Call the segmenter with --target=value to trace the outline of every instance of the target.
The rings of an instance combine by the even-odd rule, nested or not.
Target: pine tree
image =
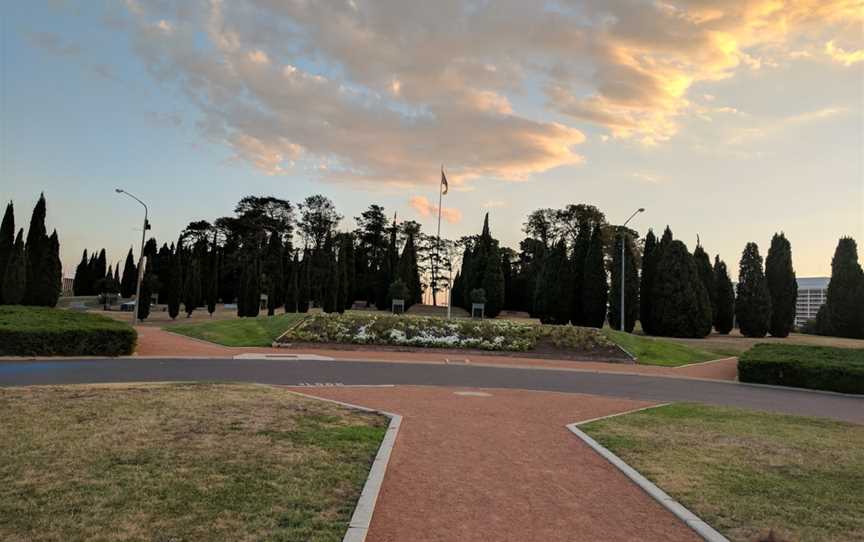
[[[715,300],[715,290],[713,270],[709,257],[700,244],[697,244],[692,256],[696,265],[699,277],[708,294],[713,319]]]
[[[854,239],[850,237],[844,237],[839,240],[831,263],[832,271],[827,291],[826,302],[821,312],[823,316],[817,320],[817,329],[820,334],[852,338],[864,338],[864,288],[864,273],[858,259],[857,245]]]
[[[599,328],[602,328],[605,321],[607,310],[608,288],[604,257],[604,251],[601,225],[594,226],[585,260],[582,288],[582,301],[583,325]]]
[[[686,246],[680,241],[674,240],[667,243],[660,253],[653,285],[651,318],[654,334],[664,336],[699,338],[706,337],[711,331],[712,315],[707,291],[699,278],[696,265]]]
[[[87,294],[87,289],[85,285],[87,284],[88,256],[88,251],[84,249],[81,260],[77,266],[73,280],[73,292],[75,296],[82,296]]]
[[[0,287],[5,304],[12,305],[20,304],[24,299],[26,284],[26,271],[27,265],[25,244],[23,238],[23,229],[20,229],[18,233],[2,279],[2,287]]]
[[[125,261],[121,282],[121,296],[128,299],[135,295],[137,286],[137,267],[133,257],[132,248],[130,248]],[[86,257],[86,250],[85,252],[85,259]]]
[[[46,211],[46,205],[44,194],[42,194],[33,210],[25,243],[26,271],[26,286],[23,304],[40,306],[45,305],[47,300],[51,297],[51,293],[42,290],[45,286],[44,271],[50,264],[48,238],[45,225]]]
[[[636,263],[635,252],[632,239],[629,235],[625,235],[626,240],[625,247],[624,277],[625,281],[625,311],[624,330],[629,333],[633,331],[636,321],[639,316],[639,283],[638,268]],[[609,324],[614,329],[620,329],[621,323],[621,257],[622,235],[619,234],[616,238],[615,246],[613,252],[609,298]]]
[[[765,262],[765,273],[771,301],[771,318],[769,328],[771,335],[775,337],[787,337],[794,326],[796,309],[797,291],[797,282],[792,263],[791,245],[782,232],[774,235]]]
[[[579,225],[579,230],[574,243],[573,252],[570,262],[570,272],[568,273],[571,283],[569,300],[571,305],[570,312],[570,320],[574,325],[583,326],[588,325],[583,305],[585,269],[585,264],[591,240],[591,227],[586,223]]]
[[[639,319],[643,332],[649,334],[653,334],[650,317],[652,310],[652,299],[653,285],[657,260],[658,249],[656,236],[650,228],[645,239],[642,258],[642,269],[640,279],[640,308]]]
[[[570,263],[568,259],[565,240],[561,239],[547,252],[535,286],[534,303],[535,316],[540,318],[542,323],[549,324],[564,325],[568,323],[572,306],[570,299],[572,281],[568,280]]]
[[[763,337],[767,334],[771,318],[771,299],[763,269],[763,261],[756,244],[751,242],[747,244],[742,254],[740,264],[735,307],[737,320],[742,335],[749,337]]]
[[[13,203],[10,201],[7,205],[0,228],[0,283],[2,283],[2,278],[5,274],[5,270],[14,250],[15,238],[14,213]],[[2,292],[2,288],[0,288],[0,305],[5,304]]]
[[[735,309],[735,294],[733,285],[728,273],[726,264],[718,258],[720,257],[715,255],[714,271],[715,301],[713,319],[713,325],[717,333],[726,335],[733,329]]]

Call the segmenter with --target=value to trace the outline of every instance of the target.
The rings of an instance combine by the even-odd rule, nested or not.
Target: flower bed
[[[467,349],[512,352],[524,352],[534,350],[540,346],[547,349],[589,351],[597,349],[615,349],[614,344],[596,329],[567,326],[543,326],[503,320],[477,320],[459,319],[449,320],[432,317],[415,317],[369,314],[356,315],[350,314],[321,314],[308,317],[280,338],[280,342],[287,343],[299,342]]]

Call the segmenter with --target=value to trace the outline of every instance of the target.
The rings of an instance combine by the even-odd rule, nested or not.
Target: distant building
[[[71,277],[62,277],[61,295],[66,296],[73,296],[73,283],[74,279]]]
[[[807,277],[797,279],[798,289],[796,305],[795,326],[800,327],[804,325],[807,321],[815,319],[819,309],[826,302],[828,284],[830,280],[828,277]]]

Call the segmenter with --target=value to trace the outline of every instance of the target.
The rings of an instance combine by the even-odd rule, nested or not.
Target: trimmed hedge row
[[[133,353],[137,340],[137,332],[127,324],[99,315],[40,307],[10,306],[0,306],[0,356],[76,356],[80,355],[107,356],[129,355]]]
[[[859,394],[864,394],[864,349],[855,349],[813,346],[757,344],[739,357],[738,367],[739,381],[744,382],[768,384]]]

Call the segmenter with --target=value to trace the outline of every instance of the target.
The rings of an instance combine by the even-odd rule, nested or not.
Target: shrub
[[[137,339],[137,334],[133,328],[126,324],[103,316],[50,308],[17,306],[0,306],[0,355],[13,356],[70,356],[89,355],[108,356],[129,355],[133,353]]]
[[[864,394],[864,349],[852,349],[817,346],[758,344],[740,356],[738,365],[739,381],[747,382],[826,390],[847,393]]]

